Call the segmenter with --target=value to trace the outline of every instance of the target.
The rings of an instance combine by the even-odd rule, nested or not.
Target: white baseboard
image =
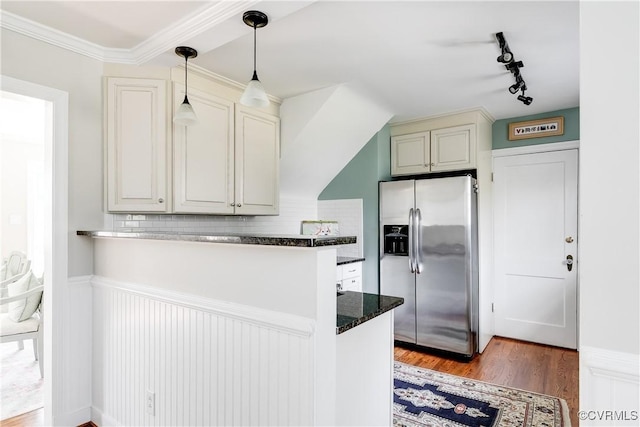
[[[640,419],[640,355],[586,346],[581,346],[579,355],[580,359],[580,410],[579,417],[582,425],[638,426]]]
[[[92,420],[92,407],[86,407],[84,408],[78,409],[72,412],[66,413],[59,416],[55,416],[53,420],[53,425],[58,426],[78,426],[86,423]],[[100,427],[103,426],[99,423]]]
[[[114,426],[119,427],[120,425],[116,420],[109,416],[103,413],[102,411],[95,407],[91,407],[91,421],[100,427],[107,427]]]

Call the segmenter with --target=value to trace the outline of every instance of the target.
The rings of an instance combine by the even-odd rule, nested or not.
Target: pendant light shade
[[[174,118],[174,123],[181,124],[187,126],[197,124],[198,120],[193,108],[189,102],[186,94],[184,100],[175,113]]]
[[[193,58],[197,57],[197,51],[192,48],[184,46],[180,46],[175,49],[176,54],[185,58],[185,96],[183,102],[176,111],[174,117],[174,123],[187,126],[197,124],[198,120],[196,115],[188,99],[187,84],[187,64],[188,58],[193,57]]]
[[[270,103],[266,93],[261,83],[258,78],[256,68],[256,32],[257,28],[261,28],[267,25],[268,21],[266,14],[258,11],[246,11],[243,16],[243,20],[247,26],[251,26],[254,30],[254,67],[252,79],[247,85],[245,90],[239,102],[243,105],[253,107],[266,107]]]
[[[262,84],[259,80],[255,71],[254,72],[253,77],[251,81],[247,84],[246,88],[240,100],[241,104],[246,106],[257,107],[264,107],[268,106],[270,102],[264,89]]]

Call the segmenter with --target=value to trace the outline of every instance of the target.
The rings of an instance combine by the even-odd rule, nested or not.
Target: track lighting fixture
[[[267,15],[262,12],[253,10],[245,12],[243,16],[243,20],[246,25],[251,26],[254,30],[254,67],[252,79],[248,84],[240,100],[240,103],[247,106],[256,107],[265,107],[269,105],[269,100],[265,91],[261,83],[258,78],[256,70],[256,32],[257,28],[261,28],[267,25],[268,21]]]
[[[188,99],[187,92],[187,64],[188,58],[193,58],[197,57],[197,51],[190,47],[180,46],[175,48],[175,52],[176,54],[185,58],[185,96],[183,102],[177,110],[174,116],[174,123],[181,124],[187,126],[196,124],[198,120],[196,115]]]
[[[523,78],[520,72],[520,68],[524,67],[523,61],[515,61],[514,56],[510,49],[502,32],[500,32],[495,34],[495,36],[502,54],[497,57],[497,61],[505,64],[505,68],[512,73],[515,79],[515,83],[507,88],[511,94],[515,94],[520,91],[523,93],[516,98],[526,105],[530,105],[533,99],[533,98],[525,96],[525,91],[527,88]]]

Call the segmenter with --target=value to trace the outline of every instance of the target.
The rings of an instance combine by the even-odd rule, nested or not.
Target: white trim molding
[[[640,355],[586,346],[581,346],[579,354],[580,364],[579,368],[580,376],[580,408],[579,417],[582,425],[604,425],[637,426],[640,419]]]
[[[567,141],[552,143],[539,144],[522,146],[502,149],[496,149],[492,150],[492,158],[500,157],[518,155],[539,153],[575,149],[579,149],[579,140],[573,140],[571,141]]]
[[[308,338],[315,332],[315,321],[308,318],[243,305],[229,302],[210,299],[190,294],[177,292],[144,285],[124,282],[100,276],[92,276],[90,282],[92,286],[109,288],[130,294],[153,299],[157,301],[181,306],[185,308],[198,310],[235,319],[246,322],[279,330],[283,332]]]
[[[243,1],[226,1],[210,2],[179,21],[174,25],[149,38],[131,49],[108,48],[79,38],[14,14],[0,10],[0,27],[22,34],[27,36],[101,61],[117,63],[140,65],[165,52],[172,50],[175,46],[176,40],[187,40],[233,17],[259,2],[254,0],[245,0]]]

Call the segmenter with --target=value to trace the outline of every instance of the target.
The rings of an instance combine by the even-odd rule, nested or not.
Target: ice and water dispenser
[[[383,229],[384,235],[384,254],[403,255],[408,255],[409,242],[408,241],[408,225],[384,225]]]

